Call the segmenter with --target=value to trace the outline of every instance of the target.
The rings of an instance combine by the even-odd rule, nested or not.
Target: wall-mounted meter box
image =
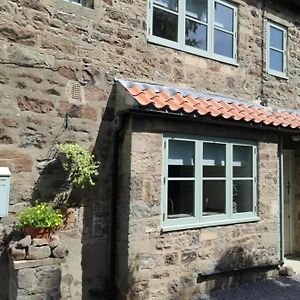
[[[11,173],[8,167],[0,167],[0,217],[3,217],[8,215],[9,195],[10,189],[10,185]]]

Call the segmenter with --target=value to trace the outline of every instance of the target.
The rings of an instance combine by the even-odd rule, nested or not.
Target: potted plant
[[[93,185],[95,184],[92,177],[99,174],[98,170],[100,163],[94,160],[94,156],[85,148],[77,144],[71,143],[65,143],[57,146],[58,151],[62,162],[63,168],[69,175],[69,182],[76,187],[83,189],[87,185]]]
[[[62,225],[63,218],[61,213],[53,208],[49,204],[41,203],[33,207],[29,207],[24,210],[17,215],[17,217],[19,220],[19,225],[23,231],[25,235],[30,235],[34,238],[44,238],[49,239],[51,231],[58,228]]]

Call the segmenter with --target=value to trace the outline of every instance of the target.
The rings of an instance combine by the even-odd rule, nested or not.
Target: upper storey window
[[[80,6],[89,8],[93,9],[94,7],[94,0],[64,0],[64,1],[79,5]]]
[[[286,70],[287,60],[286,56],[287,36],[287,32],[285,28],[273,23],[268,22],[267,29],[267,35],[268,39],[267,44],[267,69],[269,73],[273,75],[282,77],[286,77]]]
[[[149,0],[149,2],[148,37],[149,41],[184,51],[203,56],[235,64],[237,55],[237,8],[227,2],[216,0]]]
[[[85,6],[85,0],[64,0],[68,2],[69,2],[83,6]]]

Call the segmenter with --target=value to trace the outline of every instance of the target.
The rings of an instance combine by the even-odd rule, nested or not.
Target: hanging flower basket
[[[58,155],[62,163],[63,168],[69,175],[69,182],[75,186],[82,189],[87,185],[95,186],[95,182],[93,181],[93,177],[99,174],[98,168],[99,170],[100,163],[94,159],[94,155],[91,154],[88,149],[77,144],[65,143],[57,146],[58,151]]]

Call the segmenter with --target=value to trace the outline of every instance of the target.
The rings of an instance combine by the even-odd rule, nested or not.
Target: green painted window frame
[[[272,75],[286,79],[288,79],[287,74],[287,28],[271,21],[267,21],[267,55],[266,60],[267,72],[271,75]],[[271,37],[270,30],[271,27],[275,28],[283,32],[283,50],[274,48],[277,52],[282,52],[283,56],[283,71],[281,72],[277,70],[273,70],[270,66],[271,63],[270,52],[271,47],[270,42]]]
[[[162,230],[167,231],[187,229],[206,227],[211,226],[224,225],[248,222],[259,221],[257,210],[257,169],[258,165],[257,160],[257,143],[253,141],[237,139],[230,139],[210,137],[173,135],[174,134],[165,134],[163,137],[163,169],[162,192]],[[186,141],[195,143],[195,156],[194,160],[195,172],[194,176],[195,180],[194,203],[194,216],[173,219],[168,219],[168,163],[169,141]],[[224,144],[226,148],[226,174],[225,176],[226,186],[225,190],[226,194],[226,209],[225,214],[206,216],[202,215],[203,195],[202,197],[203,180],[203,143],[211,143]],[[233,193],[232,191],[234,178],[243,178],[241,177],[233,177],[232,169],[233,153],[233,146],[247,146],[252,148],[252,177],[241,179],[244,180],[252,180],[253,183],[252,188],[253,201],[252,206],[252,211],[240,213],[233,213]]]
[[[178,12],[176,13],[178,16],[178,40],[177,42],[169,40],[153,35],[153,7],[168,11],[168,9],[165,9],[155,4],[155,0],[148,0],[147,30],[147,35],[148,41],[157,44],[172,48],[179,50],[208,58],[229,64],[237,66],[237,29],[238,10],[237,6],[233,4],[223,0],[208,0],[208,7],[207,38],[207,50],[198,49],[191,46],[185,45],[185,30],[186,8],[186,0],[178,0]],[[232,31],[233,39],[233,58],[215,54],[213,49],[214,41],[215,17],[215,3],[218,3],[224,6],[231,8],[233,11],[233,33]],[[226,32],[226,30],[222,30],[222,31]]]

